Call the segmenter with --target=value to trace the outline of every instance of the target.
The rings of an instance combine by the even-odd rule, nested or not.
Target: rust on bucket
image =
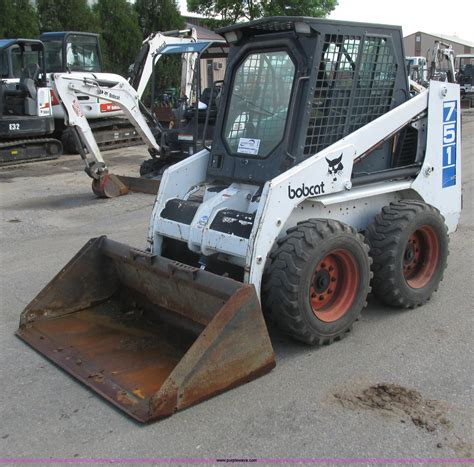
[[[179,410],[264,374],[275,366],[274,354],[254,287],[157,256],[136,250],[101,236],[89,241],[64,268],[23,311],[17,335],[35,349],[138,421],[144,422],[165,417]]]

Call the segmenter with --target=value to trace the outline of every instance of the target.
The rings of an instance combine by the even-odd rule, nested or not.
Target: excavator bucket
[[[17,335],[32,347],[138,421],[145,422],[169,416],[179,410],[263,375],[275,366],[274,354],[254,287],[158,256],[154,256],[100,236],[100,238],[91,239],[23,311]]]
[[[156,179],[150,179],[110,174],[107,174],[97,179],[92,180],[92,189],[95,195],[100,198],[113,198],[127,194],[131,191],[156,195],[160,185],[160,180]]]

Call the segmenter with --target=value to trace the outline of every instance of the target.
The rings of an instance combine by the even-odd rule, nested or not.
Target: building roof
[[[198,40],[217,41],[225,41],[224,37],[220,35],[209,29],[202,26],[187,22],[186,25],[187,28],[193,28],[196,30],[197,38]]]
[[[414,33],[407,36],[405,36],[405,38],[413,36],[419,34],[423,34],[427,35],[447,41],[448,43],[452,43],[452,42],[465,46],[469,47],[474,48],[474,42],[466,40],[463,39],[456,36],[452,36],[443,34],[434,33],[430,33],[422,31],[418,31]]]

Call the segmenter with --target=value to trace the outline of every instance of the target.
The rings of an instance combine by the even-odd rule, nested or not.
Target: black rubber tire
[[[438,288],[447,264],[447,259],[449,252],[449,239],[446,226],[443,217],[437,209],[423,202],[415,200],[401,200],[384,207],[381,212],[368,227],[365,233],[366,240],[370,247],[370,254],[373,259],[372,269],[374,276],[372,284],[374,295],[381,301],[390,306],[405,308],[413,308],[427,302]],[[404,255],[410,237],[417,231],[427,227],[434,233],[438,242],[438,256],[434,270],[426,285],[416,288],[411,287],[404,275],[403,270]],[[421,262],[426,264],[426,258]]]
[[[153,159],[147,159],[142,162],[139,169],[140,176],[145,176],[150,174],[154,172],[155,166],[155,160]]]
[[[287,231],[287,235],[278,241],[276,248],[271,253],[264,277],[262,296],[265,310],[283,331],[298,340],[311,345],[328,344],[343,337],[350,329],[367,303],[367,296],[370,291],[371,262],[363,236],[350,226],[334,220],[322,219],[311,219],[300,223]],[[309,296],[313,274],[319,262],[333,251],[348,251],[354,260],[359,273],[358,290],[346,313],[333,322],[325,322],[319,319],[313,311]]]
[[[79,148],[77,147],[77,143],[72,132],[75,131],[71,128],[66,128],[62,133],[61,138],[61,142],[63,146],[63,150],[64,154],[70,155],[75,154],[79,154]]]
[[[156,177],[163,175],[164,171],[170,166],[170,163],[159,159],[155,159],[151,158],[146,160],[141,163],[139,171],[141,177],[147,178],[151,178]]]

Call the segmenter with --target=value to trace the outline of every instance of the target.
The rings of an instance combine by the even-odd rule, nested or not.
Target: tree
[[[144,38],[146,38],[152,32],[178,29],[182,29],[185,24],[177,5],[174,0],[136,0],[135,5],[135,10],[137,11],[139,24]]]
[[[0,0],[0,38],[36,38],[39,34],[38,19],[37,14],[35,9],[29,0]]]
[[[126,76],[128,72],[128,67],[133,61],[141,46],[142,36],[138,21],[138,16],[132,5],[126,0],[98,0],[98,3],[94,6],[94,10],[98,16],[101,25],[102,47],[105,53],[105,70]]]
[[[40,27],[42,32],[57,31],[81,31],[96,32],[99,27],[98,19],[89,6],[87,0],[37,0],[38,15],[40,22]]]
[[[324,17],[332,11],[337,6],[338,0],[268,0],[263,3],[263,11],[265,16],[301,16]]]
[[[250,20],[257,19],[263,16],[306,16],[323,17],[333,10],[337,4],[337,0],[248,0],[241,1],[235,0],[187,0],[188,10],[194,12],[202,14],[209,18],[221,17],[221,24],[232,24],[242,20]]]

